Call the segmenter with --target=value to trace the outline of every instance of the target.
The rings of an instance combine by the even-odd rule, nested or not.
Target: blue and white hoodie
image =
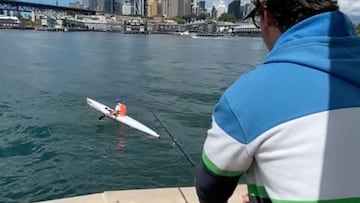
[[[340,11],[318,14],[293,26],[281,35],[263,63],[250,73],[242,76],[228,88],[215,107],[212,118],[212,124],[203,147],[202,162],[197,168],[195,183],[200,202],[226,202],[233,192],[241,176],[245,173],[251,202],[300,203],[339,203],[360,202],[360,40],[357,36],[350,20]]]

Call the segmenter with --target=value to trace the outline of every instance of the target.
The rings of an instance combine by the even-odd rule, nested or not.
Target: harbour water
[[[195,39],[180,36],[164,35],[125,35],[114,33],[55,33],[5,30],[0,32],[0,169],[0,202],[30,202],[81,195],[109,190],[185,186],[193,186],[193,168],[151,113],[155,113],[166,127],[195,162],[200,160],[201,148],[211,121],[211,111],[224,90],[242,74],[252,70],[256,64],[260,63],[267,53],[261,38]],[[121,98],[127,105],[129,115],[157,131],[162,137],[158,140],[109,119],[98,120],[99,114],[85,104],[85,97],[90,97],[112,107],[116,98]]]

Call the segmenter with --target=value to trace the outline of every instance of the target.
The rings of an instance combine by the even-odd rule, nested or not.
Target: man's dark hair
[[[325,12],[333,11],[338,10],[338,5],[336,0],[252,0],[252,2],[261,12],[261,4],[262,6],[265,2],[266,8],[273,16],[274,23],[279,27],[282,32],[286,31],[290,27],[303,20],[312,16]]]

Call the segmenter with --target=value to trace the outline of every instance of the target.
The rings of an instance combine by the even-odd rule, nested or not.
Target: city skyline
[[[360,1],[348,0],[338,0],[339,6],[340,6],[340,10],[344,12],[356,23],[360,23]],[[82,4],[82,0],[23,0],[24,1],[37,3],[50,4],[56,4],[56,1],[57,1],[59,5],[64,6],[68,6],[69,3],[78,1]],[[210,8],[214,5],[221,1],[219,0],[205,0],[206,2],[206,8]],[[224,0],[225,5],[227,6],[232,0]],[[242,0],[242,4],[250,2],[250,0]]]

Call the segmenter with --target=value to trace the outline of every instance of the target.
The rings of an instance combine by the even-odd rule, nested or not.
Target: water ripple
[[[32,202],[100,192],[109,190],[193,185],[192,168],[182,154],[156,120],[151,112],[155,112],[187,152],[195,161],[199,161],[202,143],[207,129],[211,123],[211,110],[226,87],[243,73],[249,71],[265,54],[261,40],[242,38],[235,40],[196,40],[164,35],[134,36],[103,33],[69,33],[65,35],[60,33],[16,32],[1,31],[0,36],[0,44],[8,47],[0,50],[1,59],[0,66],[4,74],[0,74],[0,169],[0,202]],[[117,96],[127,101],[129,115],[159,132],[163,137],[159,140],[155,140],[138,131],[109,119],[98,121],[99,113],[91,109],[85,102],[85,97],[90,97],[110,105]],[[125,148],[120,148],[120,140],[127,143]],[[15,56],[21,56],[19,61]]]

